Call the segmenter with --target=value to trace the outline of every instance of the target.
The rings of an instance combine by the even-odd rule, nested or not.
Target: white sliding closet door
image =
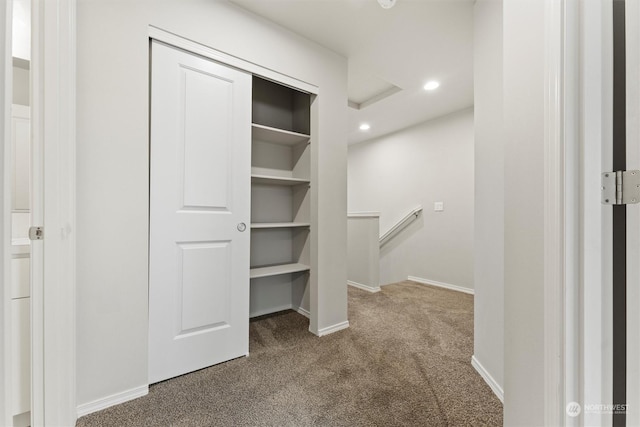
[[[158,42],[152,42],[150,203],[149,380],[153,383],[248,354],[249,284],[251,96],[251,75]]]

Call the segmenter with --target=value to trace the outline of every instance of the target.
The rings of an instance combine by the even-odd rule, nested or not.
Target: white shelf
[[[276,144],[291,146],[303,142],[308,142],[310,139],[310,135],[298,133],[253,123],[252,126],[252,137],[255,139]]]
[[[251,174],[251,182],[255,184],[281,185],[286,186],[292,186],[304,184],[309,184],[311,180],[298,178],[282,177],[265,175]]]
[[[310,223],[290,222],[282,222],[280,223],[252,223],[251,226],[252,229],[261,229],[282,228],[291,228],[306,227],[310,227]]]
[[[310,267],[306,265],[298,263],[293,263],[289,264],[284,264],[271,266],[251,268],[250,271],[250,279],[254,279],[298,272],[309,271]]]

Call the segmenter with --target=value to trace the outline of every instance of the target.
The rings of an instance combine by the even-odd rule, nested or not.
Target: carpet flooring
[[[385,286],[382,291],[374,294],[349,287],[349,312],[350,328],[319,338],[308,332],[308,319],[290,310],[250,322],[250,356],[231,361],[153,385],[147,396],[80,418],[76,426],[443,426],[502,426],[502,405],[470,364],[473,348],[473,296],[407,281]]]

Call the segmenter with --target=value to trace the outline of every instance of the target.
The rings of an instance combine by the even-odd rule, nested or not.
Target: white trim
[[[37,0],[32,2],[32,55],[31,62],[32,149],[33,167],[32,224],[45,226],[45,238],[32,246],[32,425],[74,425],[76,420],[76,331],[75,242],[76,220],[75,212],[76,174],[76,0]]]
[[[471,359],[471,364],[489,386],[499,400],[504,404],[504,392],[502,388],[498,383],[492,376],[477,359],[474,354]]]
[[[330,334],[341,330],[346,329],[349,327],[349,321],[346,321],[327,327],[319,329],[317,334],[316,335],[320,337],[325,336]]]
[[[428,279],[421,278],[413,276],[408,276],[407,280],[419,283],[421,284],[430,285],[446,289],[460,292],[473,295],[475,290],[469,288],[451,284],[437,281]]]
[[[628,207],[627,212],[627,381],[627,402],[640,402],[640,287],[636,285],[640,282],[640,233],[640,209]],[[637,78],[640,68],[640,3],[636,1],[628,1],[626,5],[626,41],[627,51],[626,55],[627,75],[627,131],[626,154],[626,170],[632,170],[640,169],[640,85]],[[629,426],[640,426],[640,404],[630,404],[627,409],[626,422]]]
[[[582,246],[581,263],[582,289],[581,312],[581,347],[579,351],[582,357],[580,367],[581,399],[576,402],[591,404],[612,404],[612,302],[611,298],[612,278],[611,254],[612,210],[601,208],[600,173],[612,166],[612,52],[613,48],[612,33],[612,0],[591,2],[581,2],[580,23],[580,50],[581,59],[579,75],[573,78],[581,82],[581,104],[582,108],[581,127],[581,188],[582,204],[580,226]],[[582,421],[583,425],[611,426],[612,415],[592,412],[583,414]]]
[[[356,282],[354,281],[348,280],[347,283],[348,285],[367,291],[371,293],[375,293],[381,291],[381,290],[380,286],[374,287]]]
[[[310,312],[302,307],[297,307],[292,304],[286,304],[275,308],[271,308],[252,313],[250,313],[250,318],[254,318],[274,313],[276,313],[288,310],[292,310],[310,319]]]
[[[282,311],[291,310],[295,311],[296,313],[301,314],[308,319],[312,318],[311,317],[311,313],[307,309],[300,307],[296,307],[292,304],[287,304],[279,306],[278,308],[271,308],[253,313],[249,314],[249,318],[252,319],[255,317],[265,316],[268,314],[278,313]]]
[[[564,220],[565,210],[564,201],[565,163],[564,150],[565,146],[564,83],[564,69],[563,65],[565,25],[563,14],[567,1],[547,0],[545,4],[545,87],[544,112],[545,116],[544,167],[544,395],[544,417],[546,425],[564,425],[565,418],[564,401],[564,351],[565,276],[565,262],[564,255],[565,233]]]
[[[290,310],[296,310],[298,309],[294,309],[292,304],[286,304],[273,308],[274,307],[255,312],[251,312],[250,315],[250,319],[253,318],[271,314],[276,313],[283,311]]]
[[[147,395],[149,391],[149,385],[145,385],[128,390],[118,393],[77,406],[77,418],[120,404]]]
[[[319,94],[319,88],[314,85],[251,62],[183,37],[157,27],[149,25],[149,37],[160,42],[171,45],[222,63],[229,66],[251,73],[293,88],[317,95]]]
[[[35,0],[31,2],[32,12],[32,36],[30,72],[31,84],[30,90],[31,98],[31,188],[30,225],[42,225],[44,221],[43,192],[43,144],[42,140],[43,102],[41,94],[44,90],[43,64],[44,60],[44,22],[43,1]],[[44,303],[43,242],[34,241],[31,247],[31,346],[31,423],[36,426],[44,425],[44,402],[45,398],[44,377]]]
[[[558,363],[559,384],[564,387],[559,392],[560,401],[555,411],[559,411],[561,420],[567,427],[579,422],[573,417],[569,417],[566,413],[567,402],[579,401],[582,396],[580,375],[582,365],[580,332],[581,328],[581,283],[580,260],[582,251],[580,247],[581,203],[580,185],[581,157],[580,124],[581,114],[580,79],[575,77],[580,75],[580,2],[576,0],[564,0],[562,31],[562,48],[560,59],[561,64],[558,68],[561,79],[562,115],[563,129],[558,149],[563,161],[558,167],[560,197],[558,201],[562,208],[562,214],[558,219],[560,226],[557,239],[561,242],[563,251],[558,254],[560,266],[559,270],[561,283],[558,293],[562,296],[558,309],[561,330],[557,339],[561,357]]]
[[[348,219],[349,218],[379,218],[381,214],[379,213],[381,212],[351,212],[347,214]]]
[[[310,318],[310,312],[302,307],[298,307],[296,308],[292,308],[293,310],[302,315],[306,317],[306,318]]]
[[[0,251],[2,284],[0,292],[0,425],[12,425],[11,362],[11,332],[12,328],[11,301],[11,173],[11,157],[9,152],[11,145],[11,123],[12,81],[12,1],[5,1],[0,6],[0,20],[3,24],[0,36],[0,53],[2,57],[0,73],[0,116],[0,132],[2,136],[2,154],[0,162],[0,185],[2,192],[0,205],[2,210],[0,214],[2,221],[0,227],[0,236],[2,240]]]

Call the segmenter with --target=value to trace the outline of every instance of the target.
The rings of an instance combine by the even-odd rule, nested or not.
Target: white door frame
[[[4,24],[5,31],[0,35],[0,55],[2,55],[2,64],[0,68],[0,127],[2,135],[2,156],[0,156],[0,184],[3,196],[0,201],[2,224],[0,228],[0,235],[2,242],[0,248],[2,279],[1,283],[5,284],[0,291],[0,308],[2,315],[0,329],[0,424],[11,425],[12,419],[11,380],[10,376],[11,370],[11,288],[8,284],[11,280],[11,176],[11,156],[8,149],[11,138],[12,71],[12,1],[7,1],[2,3],[4,7],[0,7],[0,22]]]
[[[603,259],[603,253],[611,253],[612,218],[610,209],[603,209],[600,203],[600,174],[605,163],[611,165],[612,123],[612,0],[595,2],[581,2],[580,16],[581,20],[580,44],[578,48],[582,51],[580,67],[582,117],[580,126],[581,134],[581,192],[582,196],[581,237],[583,248],[580,268],[582,297],[580,303],[583,313],[580,319],[580,352],[582,357],[580,367],[581,392],[573,401],[592,404],[599,403],[606,404],[612,402],[612,347],[611,343],[612,329],[612,274],[610,258]],[[582,412],[582,423],[588,425],[612,425],[611,415]]]
[[[75,107],[76,79],[75,67],[76,63],[76,0],[32,0],[32,58],[31,71],[32,141],[34,165],[34,194],[32,198],[32,225],[44,225],[44,240],[32,245],[32,286],[32,425],[74,425],[76,418],[76,356],[75,259],[76,223],[75,216],[76,172],[75,143],[76,123]]]
[[[561,361],[564,357],[563,346],[564,334],[561,333],[565,309],[565,302],[563,292],[565,287],[564,266],[565,223],[564,219],[565,207],[563,201],[564,194],[563,187],[565,179],[564,136],[564,103],[563,88],[564,78],[562,41],[565,31],[563,11],[564,1],[560,2],[546,1],[545,17],[546,35],[545,99],[544,194],[544,213],[545,217],[544,238],[545,267],[544,276],[544,343],[544,391],[545,425],[559,425],[560,415],[560,401],[564,400],[562,389],[565,375]]]
[[[589,410],[584,405],[606,405],[612,403],[612,267],[611,252],[612,216],[610,207],[601,205],[600,176],[604,170],[611,170],[612,158],[612,0],[591,1],[577,0],[547,0],[547,42],[545,180],[545,420],[548,425],[612,425],[612,416],[605,411]],[[579,416],[570,416],[566,409],[570,402],[578,402],[582,407]]]
[[[601,205],[601,172],[613,170],[613,6],[612,0],[581,2],[582,27],[580,48],[582,52],[581,72],[582,138],[581,158],[582,162],[581,191],[583,197],[581,238],[583,242],[581,265],[582,286],[581,347],[581,401],[583,405],[609,405],[613,403],[613,263],[612,255],[613,217],[612,207]],[[582,422],[586,425],[611,426],[613,416],[606,411],[591,410],[583,407]]]
[[[627,210],[627,307],[633,307],[637,309],[627,309],[627,400],[630,404],[627,410],[626,422],[629,426],[640,425],[640,408],[636,402],[640,402],[640,309],[640,267],[637,262],[640,258],[640,205],[628,205]],[[626,13],[627,51],[626,55],[627,71],[627,121],[626,162],[627,170],[640,170],[640,83],[637,78],[640,68],[640,4],[636,1],[628,1],[626,3]]]
[[[571,331],[575,330],[579,308],[579,278],[575,261],[579,253],[578,237],[579,192],[575,191],[579,168],[578,136],[579,110],[575,74],[578,68],[577,46],[579,41],[574,34],[578,20],[575,0],[547,0],[545,14],[546,57],[545,74],[544,215],[545,219],[544,234],[544,390],[545,425],[565,425],[565,403],[568,397],[574,395],[579,384],[576,370],[579,348]]]
[[[611,0],[595,1],[573,0],[546,0],[545,148],[545,276],[544,291],[545,321],[544,335],[545,381],[545,425],[611,425],[611,415],[592,412],[570,417],[566,408],[571,401],[581,404],[611,404],[611,299],[611,269],[610,260],[602,257],[607,251],[607,237],[610,233],[611,218],[600,202],[600,172],[608,160],[605,147],[611,140],[611,120],[606,113],[611,111],[612,59],[611,36]]]

